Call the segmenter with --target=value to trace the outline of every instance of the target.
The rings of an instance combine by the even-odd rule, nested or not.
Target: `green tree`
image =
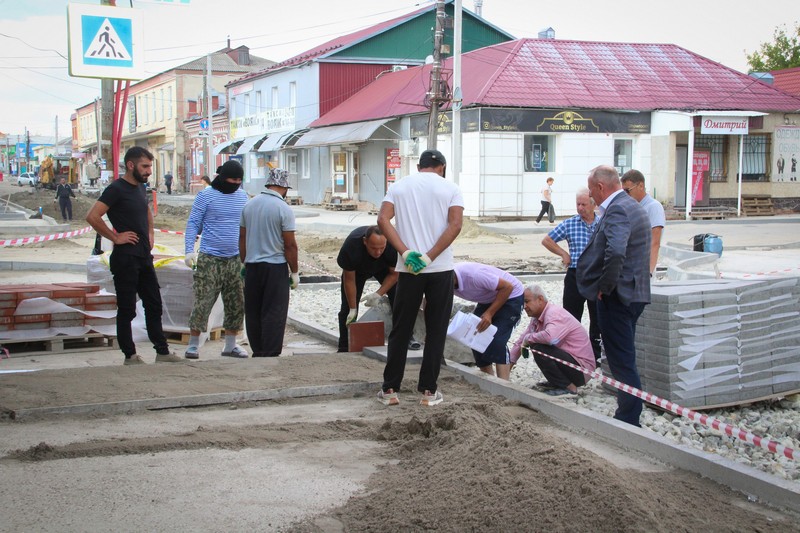
[[[761,72],[791,68],[800,66],[800,24],[797,23],[793,32],[787,32],[786,24],[776,27],[773,34],[773,42],[761,43],[760,50],[746,56],[752,71]]]

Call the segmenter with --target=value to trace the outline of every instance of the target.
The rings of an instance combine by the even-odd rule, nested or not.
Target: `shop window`
[[[771,156],[771,140],[769,135],[765,134],[753,134],[744,136],[742,156],[742,181],[768,181]]]
[[[555,152],[555,137],[546,135],[525,135],[524,140],[524,162],[525,172],[555,172],[554,162]]]
[[[633,141],[628,139],[615,139],[614,144],[614,164],[620,176],[622,176],[627,171],[632,169],[632,157]]]
[[[727,181],[727,169],[726,165],[728,150],[728,136],[724,135],[698,135],[695,137],[694,150],[698,150],[709,151],[711,155],[710,160],[710,168],[709,173],[711,182],[723,182]]]
[[[297,154],[287,154],[286,158],[287,166],[287,170],[292,176],[297,174]]]

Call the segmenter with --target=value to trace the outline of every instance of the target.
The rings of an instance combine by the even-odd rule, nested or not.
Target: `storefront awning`
[[[239,146],[245,139],[233,139],[224,142],[214,147],[213,151],[215,156],[224,153],[228,154],[235,153]]]
[[[263,142],[258,150],[260,152],[272,152],[278,150],[283,145],[283,141],[289,137],[292,132],[277,132],[269,135],[269,137]]]
[[[235,153],[238,155],[244,154],[251,151],[252,148],[263,139],[267,136],[262,134],[248,137],[243,141]]]
[[[124,142],[136,140],[149,137],[156,137],[164,135],[165,128],[161,127],[145,131],[133,133],[122,137],[122,142]]]
[[[323,145],[338,144],[359,143],[367,141],[378,129],[391,119],[381,119],[372,121],[319,128],[313,129],[306,133],[295,143],[295,147],[319,146]],[[396,133],[392,132],[391,139],[397,139]]]
[[[711,111],[697,111],[690,114],[696,116],[733,116],[752,117],[763,116],[768,115],[768,113],[755,111],[750,111],[732,110],[724,111],[715,110]]]

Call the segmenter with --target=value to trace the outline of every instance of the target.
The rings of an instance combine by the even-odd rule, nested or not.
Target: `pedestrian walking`
[[[59,183],[56,189],[54,201],[58,201],[63,222],[72,222],[72,204],[71,199],[76,197],[70,185],[67,183],[65,178],[61,178]]]

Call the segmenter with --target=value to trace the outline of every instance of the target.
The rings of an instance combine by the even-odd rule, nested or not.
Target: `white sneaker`
[[[185,359],[177,355],[174,351],[170,351],[169,353],[165,354],[157,354],[155,360],[158,363],[178,363],[185,362]]]
[[[439,390],[432,394],[428,391],[425,391],[420,402],[421,405],[428,406],[432,406],[437,405],[443,402],[443,396]]]
[[[395,405],[399,405],[399,399],[397,394],[392,388],[386,391],[380,390],[377,396],[379,401],[383,404],[389,406]]]

